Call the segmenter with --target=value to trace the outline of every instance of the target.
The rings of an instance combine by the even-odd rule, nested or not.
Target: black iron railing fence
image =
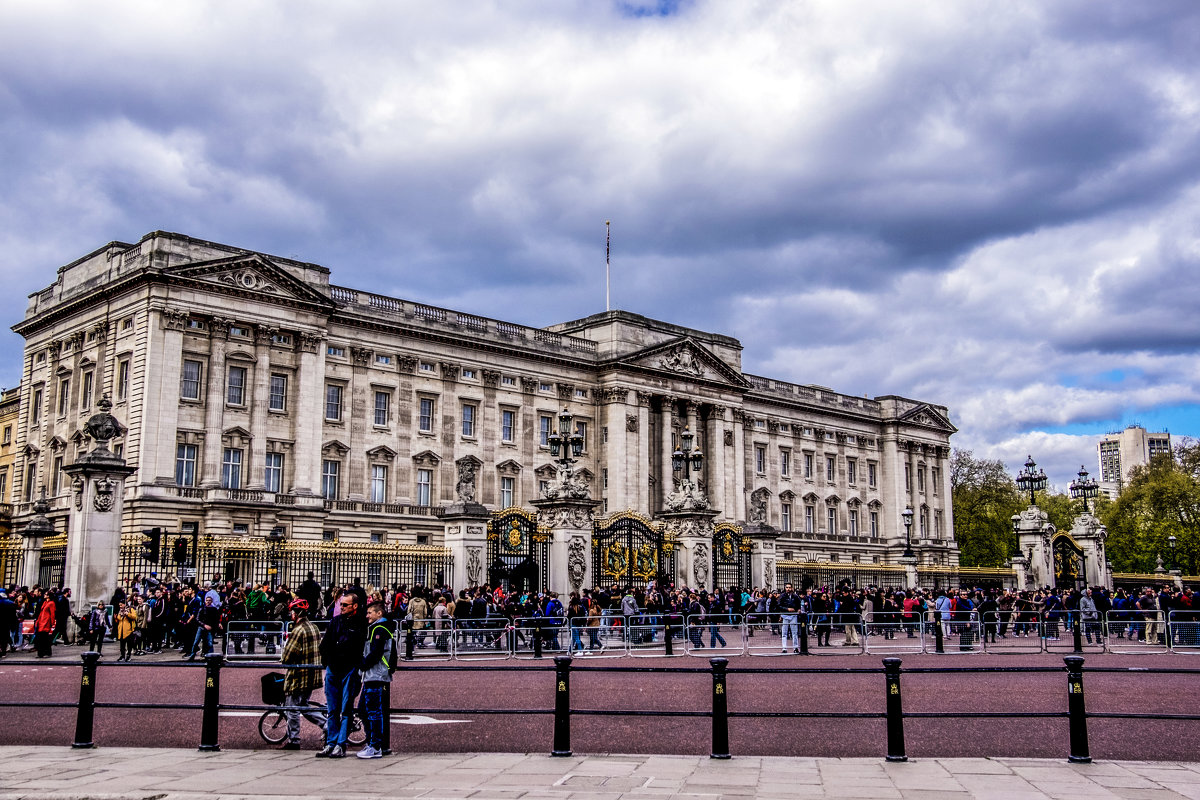
[[[571,655],[558,655],[552,664],[523,666],[443,664],[404,665],[401,670],[496,672],[537,672],[553,674],[553,705],[548,708],[392,708],[390,695],[386,698],[384,723],[385,749],[390,748],[390,714],[545,715],[553,717],[551,756],[571,755],[571,721],[573,716],[687,717],[711,719],[711,758],[730,759],[729,719],[747,718],[885,719],[887,728],[886,761],[906,761],[904,720],[926,718],[1067,718],[1069,737],[1068,761],[1079,763],[1090,762],[1088,718],[1199,721],[1200,714],[1086,712],[1084,684],[1084,657],[1065,656],[1063,667],[1035,666],[922,667],[903,669],[900,658],[884,658],[881,668],[731,668],[725,658],[711,658],[709,667],[607,666],[574,667]],[[948,711],[904,711],[902,701],[901,674],[993,673],[1065,673],[1067,679],[1066,710],[1041,712],[1013,711],[952,712]],[[93,726],[96,709],[187,709],[203,711],[198,749],[209,751],[219,750],[219,712],[229,710],[277,711],[294,709],[290,706],[221,703],[221,673],[228,669],[274,670],[276,664],[227,662],[220,653],[208,655],[204,665],[152,663],[105,665],[115,669],[162,668],[204,670],[204,703],[134,703],[96,702],[99,653],[83,653],[79,694],[77,702],[0,701],[3,708],[76,708],[77,714],[73,748],[93,747]],[[730,711],[728,697],[731,676],[765,674],[819,674],[880,674],[883,678],[884,698],[880,711]],[[711,679],[711,701],[708,708],[691,710],[628,710],[608,708],[581,708],[572,706],[570,685],[572,672],[706,675]],[[1090,667],[1089,673],[1127,673],[1131,677],[1164,674],[1200,675],[1198,668]],[[13,665],[42,665],[35,661],[9,661]],[[288,668],[323,669],[318,664]]]

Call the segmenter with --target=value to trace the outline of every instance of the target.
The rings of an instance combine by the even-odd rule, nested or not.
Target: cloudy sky
[[[917,1],[550,0],[383,2],[71,2],[9,0],[0,4],[0,257],[6,284],[0,314],[11,325],[23,316],[26,296],[52,282],[55,268],[113,240],[132,241],[160,229],[322,263],[341,284],[532,325],[546,325],[604,310],[604,220],[613,221],[612,307],[740,338],[746,371],[866,395],[899,394],[948,405],[960,430],[953,443],[1017,467],[1030,452],[1061,488],[1083,462],[1093,470],[1096,435],[1135,422],[1181,436],[1200,431],[1200,5],[1191,0]],[[18,382],[21,338],[7,332],[0,386]]]

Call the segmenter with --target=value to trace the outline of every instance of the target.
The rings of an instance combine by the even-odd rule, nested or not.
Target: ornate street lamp
[[[1036,464],[1030,455],[1025,463],[1025,469],[1018,474],[1015,481],[1019,490],[1023,492],[1028,491],[1030,496],[1030,505],[1035,506],[1035,493],[1040,490],[1044,490],[1048,481],[1047,477],[1043,470],[1034,471]]]
[[[558,416],[558,430],[547,437],[552,456],[561,469],[570,472],[576,459],[581,455],[584,443],[583,437],[573,429],[573,416],[565,406]]]
[[[1170,535],[1167,540],[1169,551],[1169,560],[1170,568],[1173,572],[1176,568],[1175,551],[1177,540],[1174,535]]]
[[[1014,550],[1010,560],[1016,561],[1024,558],[1024,554],[1020,551],[1020,524],[1021,518],[1019,514],[1015,514],[1011,516],[1011,521],[1014,538]]]
[[[1084,504],[1085,513],[1090,513],[1089,500],[1097,497],[1099,492],[1099,487],[1098,482],[1089,478],[1089,474],[1082,464],[1077,479],[1069,484],[1069,488],[1070,496],[1074,499],[1083,500]]]
[[[907,563],[914,563],[916,560],[916,556],[911,546],[911,531],[914,513],[911,507],[907,507],[902,513],[903,523],[905,527],[906,537],[906,548],[902,555],[902,559]]]
[[[683,471],[683,481],[690,483],[691,479],[691,474],[694,470],[698,475],[705,457],[698,447],[693,447],[694,436],[686,425],[680,437],[682,445],[676,449],[672,456],[673,471]]]
[[[283,544],[286,538],[285,531],[285,527],[276,525],[272,528],[266,537],[268,547],[267,551],[270,564],[270,571],[272,575],[271,586],[276,586],[280,585],[279,574],[280,560]]]

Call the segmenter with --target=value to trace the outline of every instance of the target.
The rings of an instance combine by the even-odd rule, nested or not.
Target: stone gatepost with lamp
[[[700,449],[694,446],[694,436],[686,426],[680,436],[680,446],[672,453],[672,468],[681,475],[676,481],[676,490],[665,499],[665,512],[660,515],[665,522],[665,532],[669,540],[674,540],[676,548],[676,574],[674,578],[677,586],[685,586],[696,591],[713,589],[712,546],[714,531],[713,521],[719,512],[711,509],[707,496],[692,475],[699,474],[705,457]]]
[[[110,412],[112,404],[107,394],[98,403],[99,411],[84,424],[85,431],[96,445],[74,463],[63,468],[64,472],[71,477],[73,486],[73,511],[69,521],[63,585],[72,588],[77,608],[89,608],[96,602],[107,604],[116,587],[120,555],[125,481],[135,470],[108,448],[108,442],[123,432],[123,426]]]
[[[440,516],[443,523],[445,547],[450,550],[455,573],[455,583],[461,587],[472,588],[487,582],[486,564],[487,534],[490,516],[487,508],[476,501],[476,478],[481,461],[469,456],[457,461],[456,501],[442,509]]]
[[[564,606],[569,593],[594,585],[595,577],[590,575],[591,542],[594,510],[601,502],[591,499],[588,485],[575,470],[575,461],[582,453],[584,441],[573,425],[573,417],[565,407],[558,416],[558,428],[547,437],[556,468],[556,477],[542,490],[540,499],[531,502],[538,511],[538,525],[552,531],[546,586],[559,594]]]

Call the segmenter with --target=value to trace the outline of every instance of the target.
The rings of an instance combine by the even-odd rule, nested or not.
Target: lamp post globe
[[[1070,495],[1073,499],[1083,500],[1085,513],[1090,513],[1089,501],[1099,495],[1099,484],[1094,480],[1089,478],[1089,474],[1083,465],[1077,475],[1077,479],[1071,482],[1068,487]]]

